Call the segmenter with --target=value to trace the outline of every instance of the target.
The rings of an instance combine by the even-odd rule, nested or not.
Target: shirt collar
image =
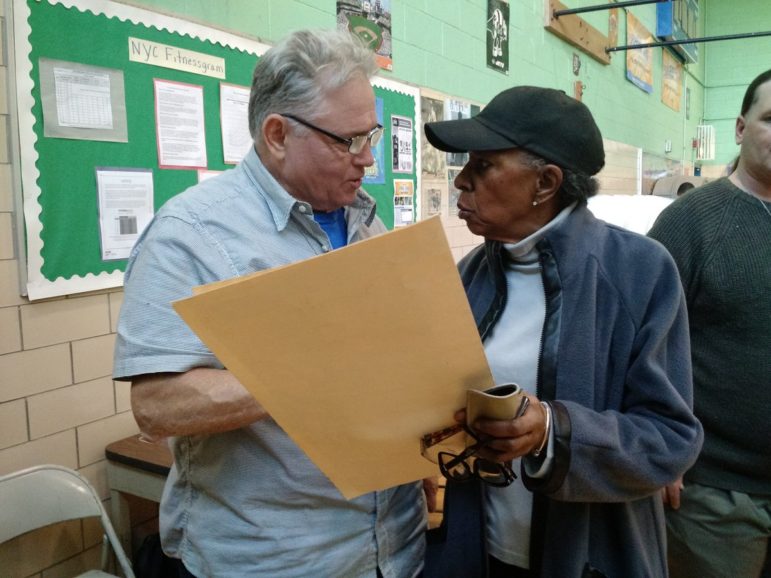
[[[255,149],[252,146],[243,161],[245,171],[267,203],[278,232],[284,230],[287,226],[293,210],[312,218],[313,210],[309,203],[298,200],[289,194],[265,167]],[[375,209],[374,199],[361,189],[358,189],[353,203],[345,210],[355,209],[370,213],[367,216],[367,225],[372,220]]]

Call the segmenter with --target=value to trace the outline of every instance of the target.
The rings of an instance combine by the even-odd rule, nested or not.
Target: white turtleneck
[[[560,212],[552,221],[528,237],[514,244],[503,245],[509,256],[505,265],[507,292],[506,305],[497,323],[484,342],[484,348],[496,384],[517,383],[527,392],[536,394],[537,372],[545,314],[545,297],[536,243],[550,230],[558,226],[575,207],[575,203]],[[523,568],[529,568],[529,555],[532,496],[519,478],[506,488],[486,486],[487,547],[489,553],[503,562]],[[545,475],[551,467],[553,442],[550,437],[543,465],[535,472],[528,471],[529,475],[536,477]],[[511,464],[514,471],[518,473],[520,459]]]

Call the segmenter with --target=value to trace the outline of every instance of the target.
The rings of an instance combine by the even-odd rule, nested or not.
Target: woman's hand
[[[546,431],[547,423],[546,410],[535,395],[525,394],[531,402],[524,414],[519,418],[503,420],[478,419],[474,424],[469,424],[472,430],[479,435],[481,440],[493,438],[478,454],[482,458],[502,463],[531,453],[542,446],[543,441],[548,432]],[[466,419],[465,409],[457,412],[454,417],[459,423],[464,423]]]

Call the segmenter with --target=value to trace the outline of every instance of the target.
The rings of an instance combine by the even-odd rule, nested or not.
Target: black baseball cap
[[[471,118],[426,123],[424,128],[428,141],[439,150],[450,152],[484,151],[523,148],[561,167],[592,176],[604,167],[604,148],[601,134],[588,108],[583,104],[559,90],[532,86],[518,86],[506,90],[496,95],[482,111]]]

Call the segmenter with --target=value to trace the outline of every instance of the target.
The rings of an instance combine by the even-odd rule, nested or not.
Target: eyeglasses
[[[378,124],[366,134],[362,135],[357,135],[350,138],[345,138],[313,124],[292,114],[280,113],[283,116],[321,133],[340,143],[348,145],[348,152],[355,155],[360,153],[369,142],[369,147],[376,147],[382,137],[384,130],[382,125]]]
[[[502,464],[474,456],[477,452],[489,444],[493,438],[487,439],[482,439],[466,426],[458,424],[424,436],[421,441],[422,455],[431,461],[438,463],[441,474],[448,479],[460,482],[467,481],[474,477],[492,486],[503,487],[510,485],[517,477],[509,464]],[[446,440],[464,432],[475,440],[474,444],[465,448],[462,452],[458,453],[447,451],[436,451],[440,448],[454,445]]]
[[[424,435],[421,440],[421,454],[434,463],[438,463],[440,471],[445,478],[460,482],[466,481],[474,477],[492,486],[505,487],[514,482],[517,478],[509,463],[499,463],[475,456],[478,452],[489,444],[494,438],[481,438],[464,424],[457,424],[438,431]],[[455,451],[443,451],[451,448],[455,450],[459,444],[466,441],[457,438],[453,441],[449,441],[463,431],[476,442],[459,453]],[[523,416],[529,405],[529,398],[524,396],[513,419]]]

